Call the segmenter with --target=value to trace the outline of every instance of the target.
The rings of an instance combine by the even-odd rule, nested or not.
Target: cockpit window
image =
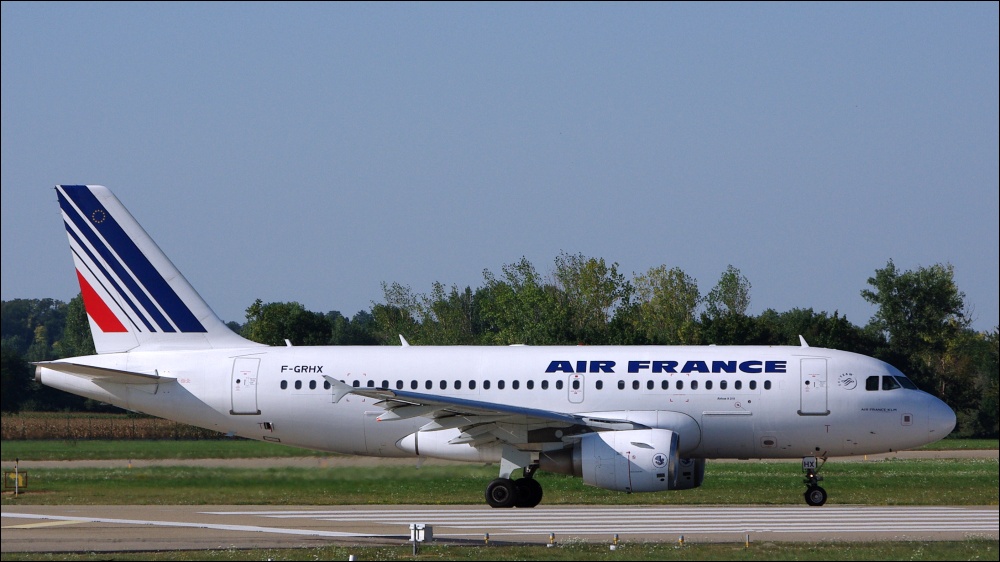
[[[866,391],[877,391],[879,388],[879,376],[869,376],[866,380]]]
[[[912,390],[920,390],[911,380],[904,376],[897,375],[895,378],[900,384],[904,388]]]
[[[882,375],[882,390],[891,390],[901,388],[901,386],[894,377],[886,375]]]

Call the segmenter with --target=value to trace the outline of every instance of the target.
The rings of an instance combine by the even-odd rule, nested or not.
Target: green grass
[[[15,458],[39,461],[59,460],[168,459],[292,457],[310,456],[321,457],[337,455],[271,443],[242,439],[222,439],[215,440],[4,440],[0,449],[0,461],[13,462]],[[999,440],[981,439],[946,439],[924,447],[918,450],[994,450],[1000,448]]]
[[[947,438],[921,447],[914,450],[929,450],[933,451],[948,450],[993,450],[1000,449],[1000,440],[996,439],[951,439]]]
[[[330,546],[295,549],[247,549],[224,548],[213,550],[154,552],[115,552],[64,554],[36,553],[4,553],[3,560],[68,560],[72,561],[117,560],[203,560],[209,562],[235,560],[347,560],[351,554],[359,560],[581,560],[653,560],[672,561],[705,560],[755,561],[828,560],[996,560],[998,555],[997,540],[971,539],[966,541],[882,542],[850,543],[835,542],[813,543],[752,543],[748,549],[743,543],[699,544],[688,542],[683,548],[671,543],[623,542],[613,553],[606,544],[570,543],[551,548],[540,545],[508,545],[474,546],[424,545],[417,556],[413,556],[411,546]]]
[[[5,494],[2,505],[80,504],[287,505],[411,504],[482,504],[485,485],[498,474],[496,465],[435,466],[409,467],[247,468],[184,467],[31,469],[28,491],[17,498]],[[998,505],[1000,478],[997,459],[894,459],[885,461],[826,463],[823,484],[830,496],[830,504],[891,505]],[[720,504],[801,505],[804,488],[798,464],[783,462],[745,461],[707,464],[705,483],[698,489],[646,494],[627,494],[586,486],[581,479],[546,473],[537,476],[545,489],[545,505],[570,504],[618,505],[643,504]]]

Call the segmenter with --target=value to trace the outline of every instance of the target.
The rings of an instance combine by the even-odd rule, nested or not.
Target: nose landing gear
[[[817,483],[824,478],[817,473],[828,458],[824,456],[821,463],[817,464],[817,457],[804,457],[802,461],[802,468],[806,472],[806,476],[803,480],[807,487],[804,497],[807,504],[811,506],[821,506],[825,504],[828,496],[824,488],[820,487]]]

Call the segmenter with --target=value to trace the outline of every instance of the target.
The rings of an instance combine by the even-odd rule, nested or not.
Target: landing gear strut
[[[534,478],[538,464],[533,464],[524,468],[523,477],[515,480],[508,477],[501,477],[493,480],[486,488],[485,497],[489,506],[496,508],[508,508],[512,507],[525,508],[531,508],[537,506],[542,499],[543,493],[542,487]]]
[[[818,482],[824,479],[818,473],[823,464],[828,459],[824,456],[821,463],[817,464],[817,457],[804,457],[802,463],[803,470],[807,473],[803,481],[807,487],[804,497],[807,504],[811,506],[820,506],[824,505],[828,497],[825,489],[819,486]]]

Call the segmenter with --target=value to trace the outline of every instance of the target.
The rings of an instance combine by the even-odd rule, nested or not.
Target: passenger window
[[[514,390],[518,390],[519,388],[519,382],[518,380],[514,380],[513,382],[512,380],[512,389]]]
[[[483,386],[484,390],[489,390],[491,386],[491,384],[489,380],[485,380],[483,383]]]
[[[757,386],[757,384],[755,380],[751,380],[749,384],[750,391],[751,390],[755,390]]]
[[[706,390],[711,390],[713,387],[713,381],[711,380],[706,380],[705,382],[705,386]]]
[[[625,383],[623,380],[619,380],[618,382],[618,386],[619,390],[624,390],[625,388]]]
[[[358,380],[354,380],[353,382],[352,380],[352,385],[354,388],[358,388],[360,385],[360,381]]]
[[[664,390],[669,390],[669,381],[667,380],[663,380],[661,383],[661,389]]]
[[[579,390],[580,388],[580,382],[578,379],[574,379],[572,383],[572,386],[573,390]]]
[[[457,390],[461,390],[462,384],[460,380],[456,380],[454,383],[454,389]]]
[[[556,389],[561,390],[563,389],[563,381],[561,380],[557,380],[556,383]]]
[[[719,388],[720,386],[720,390],[726,390],[727,388],[727,381],[725,380],[721,380],[720,383]]]
[[[742,381],[740,380],[736,380],[734,383],[734,389],[736,390],[740,390],[742,386]]]
[[[595,385],[597,390],[602,390],[603,388],[603,382],[602,380],[598,380]]]
[[[294,385],[296,390],[298,390],[302,388],[302,383],[300,380],[296,380]]]
[[[547,380],[543,380],[541,383],[541,387],[543,390],[547,390],[549,386],[549,381]]]
[[[331,387],[331,383],[328,381],[324,381],[324,388],[325,390],[329,390]]]
[[[634,390],[639,390],[640,386],[640,382],[638,380],[634,380],[632,384],[633,391]]]
[[[309,387],[311,390],[315,390],[317,385],[315,380],[311,380],[310,382],[309,380]]]
[[[442,380],[439,382],[439,386],[441,390],[445,390],[447,389],[447,385],[446,381]]]
[[[383,380],[382,383],[381,388],[388,389],[389,387],[389,383],[387,380]]]
[[[534,386],[534,382],[533,380],[530,380],[526,381],[526,387],[528,390],[532,390]]]
[[[368,380],[367,383],[367,387],[370,388],[374,388],[375,384],[375,381],[373,380]]]
[[[650,380],[648,381],[647,382],[647,389],[649,390],[653,390],[654,388],[654,381]]]
[[[499,382],[498,380],[498,388],[499,390],[503,390],[505,387],[505,382],[504,380],[500,380]]]
[[[396,383],[396,388],[401,390],[402,389],[403,389],[404,384],[402,380],[397,380]]]
[[[470,380],[469,383],[469,389],[471,390],[475,390],[476,388],[476,381],[474,380]]]
[[[280,387],[282,390],[287,389],[287,382],[286,380],[282,380],[280,383]]]
[[[866,391],[877,391],[879,388],[879,376],[869,376],[866,380]]]
[[[901,388],[901,387],[894,377],[890,376],[882,376],[882,390],[891,390]]]
[[[771,382],[770,380],[766,380],[764,383],[764,389],[766,390],[770,390],[771,388]]]
[[[430,380],[426,380],[425,383],[425,389],[428,390],[432,390],[433,388],[433,381]]]
[[[410,384],[411,389],[414,390],[418,389],[419,384],[418,381],[414,380],[412,380]]]
[[[690,386],[691,390],[697,390],[698,386],[698,381],[696,380],[692,380]]]
[[[677,380],[676,383],[676,390],[683,390],[684,386],[683,381],[681,380]]]

